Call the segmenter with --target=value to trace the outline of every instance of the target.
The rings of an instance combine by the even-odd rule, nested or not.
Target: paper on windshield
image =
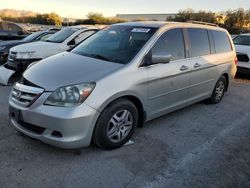
[[[148,33],[150,30],[151,29],[145,28],[135,28],[130,32],[144,33]]]

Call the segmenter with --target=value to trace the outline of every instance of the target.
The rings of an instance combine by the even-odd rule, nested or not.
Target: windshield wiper
[[[95,54],[89,54],[85,55],[87,56],[99,59],[101,60],[110,61],[109,59],[101,55]]]
[[[60,43],[61,42],[49,40],[43,40],[46,42],[56,43]]]

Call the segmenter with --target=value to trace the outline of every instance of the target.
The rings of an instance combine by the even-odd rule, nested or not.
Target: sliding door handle
[[[194,66],[194,68],[198,68],[202,66],[198,63],[195,63]]]
[[[189,68],[189,67],[184,65],[182,66],[181,66],[180,70],[183,71],[190,69]]]

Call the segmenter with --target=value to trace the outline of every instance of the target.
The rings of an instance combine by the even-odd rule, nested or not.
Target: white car
[[[88,37],[96,32],[98,29],[93,27],[87,26],[72,26],[61,30],[44,41],[34,42],[17,46],[10,49],[10,51],[7,64],[4,67],[15,71],[22,72],[32,63],[43,59],[56,54],[69,50],[74,47]]]
[[[249,73],[250,73],[250,33],[248,34],[241,34],[235,38],[233,39],[235,46],[237,54],[238,61],[238,65],[237,66],[238,72]]]

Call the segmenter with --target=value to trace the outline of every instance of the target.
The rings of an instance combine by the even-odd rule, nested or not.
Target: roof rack
[[[199,21],[189,20],[185,22],[190,23],[199,24],[211,26],[219,27],[219,25],[212,23]]]

